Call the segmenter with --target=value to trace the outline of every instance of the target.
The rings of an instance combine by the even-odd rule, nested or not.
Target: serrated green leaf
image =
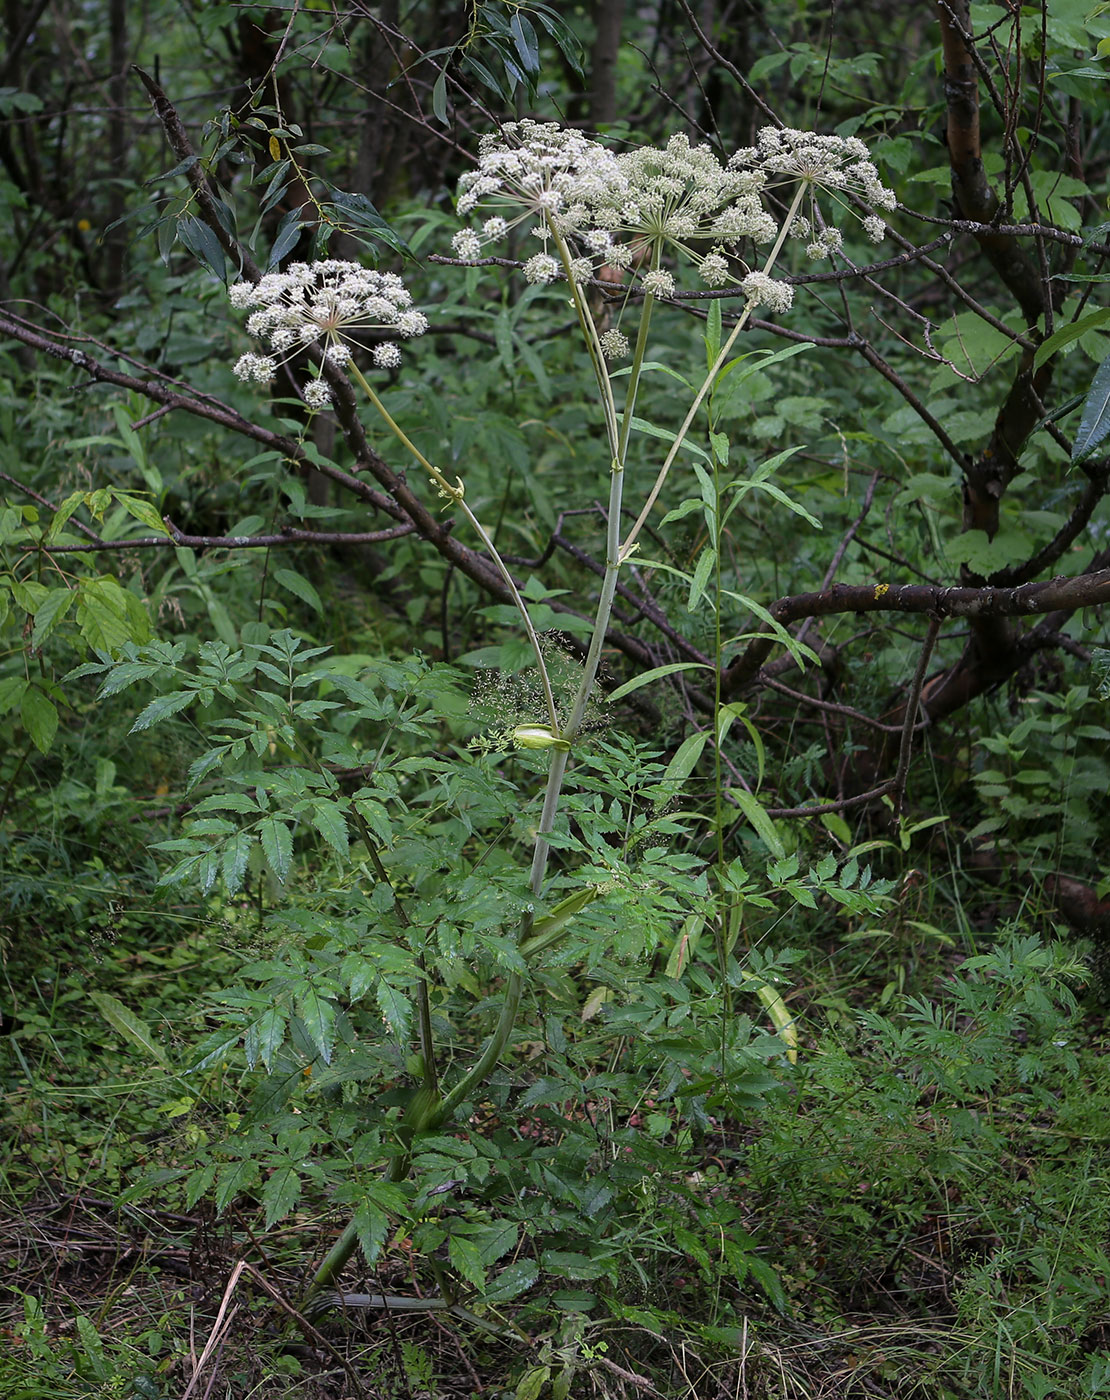
[[[197,698],[197,692],[191,689],[171,693],[157,697],[144,708],[131,726],[130,733],[140,732],[149,728],[184,709]]]
[[[53,543],[61,532],[66,524],[85,499],[86,493],[81,489],[70,494],[57,508],[52,518],[44,537],[46,543]]]
[[[330,1063],[334,1046],[336,1011],[333,1001],[310,986],[297,1001],[296,1008],[310,1041],[325,1064]]]
[[[239,1161],[223,1167],[219,1170],[215,1194],[216,1212],[222,1213],[235,1196],[253,1186],[258,1176],[257,1163],[252,1159]]]
[[[144,498],[125,493],[119,493],[117,497],[120,504],[132,517],[149,528],[158,536],[168,535],[169,532],[157,510],[152,503]]]
[[[378,983],[376,990],[376,999],[382,1015],[392,1033],[402,1040],[407,1038],[412,1012],[411,1004],[405,996],[382,978]]]
[[[389,1216],[372,1201],[365,1201],[357,1208],[353,1218],[353,1223],[361,1249],[368,1267],[373,1268],[391,1229]]]
[[[17,605],[27,613],[33,615],[46,597],[49,591],[46,586],[33,580],[23,580],[11,579],[9,585],[12,596]]]
[[[214,795],[197,804],[193,811],[197,815],[213,811],[232,811],[244,814],[255,814],[260,810],[257,801],[247,793],[231,792]]]
[[[530,1259],[523,1259],[510,1264],[493,1279],[484,1294],[485,1301],[489,1303],[505,1302],[515,1298],[535,1284],[539,1277],[539,1268],[536,1262]]]
[[[285,882],[291,866],[293,842],[291,830],[285,823],[272,816],[264,819],[259,828],[259,835],[264,855],[273,874],[281,883]]]
[[[129,641],[143,642],[147,638],[136,625],[136,619],[127,593],[113,577],[83,579],[78,585],[79,595],[77,621],[85,641],[93,650],[115,654]],[[133,601],[141,609],[141,602],[135,597]]]
[[[309,814],[312,824],[339,856],[345,858],[349,848],[349,837],[345,816],[337,803],[321,800],[313,804]]]
[[[267,1071],[271,1069],[273,1058],[284,1042],[287,1024],[287,1018],[284,1012],[278,1008],[273,1007],[264,1012],[257,1025],[257,1040],[259,1057]]]
[[[117,998],[110,994],[94,991],[88,994],[105,1019],[127,1040],[146,1052],[164,1069],[168,1069],[168,1058],[164,1049],[155,1039],[148,1025]]]
[[[118,693],[140,680],[149,678],[163,669],[159,663],[125,662],[113,667],[104,678],[99,688],[98,698],[104,698]]]
[[[252,838],[244,832],[238,832],[225,844],[221,854],[221,871],[227,893],[233,896],[242,886],[248,865]]]
[[[519,1230],[517,1224],[508,1220],[500,1220],[487,1224],[478,1226],[473,1229],[470,1236],[478,1249],[482,1265],[491,1265],[515,1249],[519,1238]]]
[[[453,1233],[448,1239],[448,1253],[451,1264],[461,1276],[479,1290],[483,1288],[485,1281],[485,1272],[478,1247],[467,1237]]]
[[[527,1371],[518,1383],[515,1392],[515,1400],[537,1400],[551,1375],[551,1366],[545,1364],[533,1368]]]
[[[269,1230],[274,1224],[283,1219],[294,1209],[300,1196],[302,1184],[299,1173],[290,1163],[278,1167],[267,1178],[263,1187],[262,1198],[265,1211],[265,1229]]]
[[[547,1250],[542,1253],[541,1261],[544,1270],[557,1276],[577,1280],[590,1280],[607,1276],[612,1266],[612,1260],[593,1258],[576,1252]]]

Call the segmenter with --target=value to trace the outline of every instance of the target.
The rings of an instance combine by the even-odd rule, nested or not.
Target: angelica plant
[[[600,887],[582,887],[539,918],[534,905],[544,894],[549,854],[566,777],[590,707],[619,578],[680,450],[739,335],[759,306],[784,315],[793,307],[794,286],[773,273],[788,238],[805,239],[809,258],[835,255],[841,245],[841,233],[824,217],[819,196],[861,212],[869,240],[881,239],[885,226],[878,211],[895,207],[859,140],[780,130],[764,131],[755,145],[726,160],[678,135],[661,148],[641,147],[618,154],[574,129],[523,119],[481,140],[477,167],[459,181],[458,213],[472,223],[455,234],[451,245],[460,263],[475,263],[489,245],[512,236],[529,241],[520,272],[532,285],[566,284],[590,362],[610,459],[604,567],[586,654],[569,700],[556,701],[540,639],[510,570],[466,499],[463,480],[452,482],[416,446],[357,363],[353,349],[361,346],[377,369],[393,367],[401,358],[397,341],[418,337],[429,325],[398,277],[334,261],[303,265],[231,288],[232,305],[251,312],[246,329],[266,344],[266,354],[248,353],[235,366],[244,380],[267,381],[294,352],[309,350],[316,366],[302,393],[310,409],[322,409],[330,397],[325,375],[349,373],[387,427],[427,472],[434,491],[463,514],[501,575],[532,646],[546,713],[511,727],[511,743],[547,754],[546,788],[532,848],[529,891],[514,941],[524,963],[565,936],[568,923],[598,895]],[[622,535],[626,467],[653,316],[689,277],[703,288],[739,298],[741,308],[692,400],[631,530]],[[448,1090],[441,1089],[429,1038],[421,1047],[424,1081],[406,1116],[405,1140],[444,1122],[491,1073],[509,1043],[522,995],[523,973],[514,965],[504,979],[498,1025],[476,1061]],[[617,324],[602,329],[591,307],[588,286],[603,268],[626,289]],[[310,1293],[330,1282],[354,1249],[358,1237],[352,1223],[313,1279]],[[407,1154],[390,1165],[394,1181],[407,1171]],[[776,190],[787,200],[776,216],[767,201]],[[612,361],[631,357],[617,377]]]

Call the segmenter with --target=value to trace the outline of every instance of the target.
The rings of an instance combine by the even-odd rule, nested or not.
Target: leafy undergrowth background
[[[526,6],[297,8],[109,3],[7,8],[0,138],[0,1400],[493,1397],[703,1400],[1082,1400],[1110,1394],[1110,1081],[1107,1060],[1110,640],[1100,611],[1110,556],[1105,97],[1110,20],[1093,0],[937,6]],[[754,140],[771,113],[789,125],[864,139],[897,196],[887,244],[872,247],[847,215],[839,262],[783,254],[794,310],[747,327],[628,566],[555,832],[551,882],[535,910],[526,895],[547,760],[534,661],[469,529],[379,425],[365,430],[234,378],[247,339],[225,293],[241,267],[332,253],[401,272],[432,327],[381,387],[391,411],[483,517],[528,601],[560,705],[575,691],[605,553],[606,444],[564,286],[523,283],[524,237],[497,266],[451,266],[452,191],[485,131],[528,111],[631,149],[687,131],[727,153]],[[707,360],[744,303],[682,287],[655,311],[626,473],[638,508]],[[525,988],[506,1052],[446,1124],[414,1130],[428,1069],[416,1048],[422,988],[445,1082],[457,1082],[488,1044],[515,976]],[[1050,614],[998,611],[1000,597],[1059,574],[1092,586]],[[962,128],[941,74],[972,31],[980,108]],[[589,290],[599,326],[639,314],[634,270]],[[338,1279],[306,1303],[315,1270],[352,1220],[360,1245]],[[952,188],[961,151],[1001,202],[958,208]],[[822,600],[779,626],[767,609],[798,597]],[[553,934],[526,960],[512,930]],[[426,515],[386,509],[410,487]],[[917,587],[902,612],[871,606]]]

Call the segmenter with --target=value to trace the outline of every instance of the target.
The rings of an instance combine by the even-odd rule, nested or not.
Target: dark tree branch
[[[256,282],[261,276],[261,271],[250,256],[225,228],[220,219],[216,202],[199,157],[193,147],[186,130],[176,110],[161,87],[152,76],[136,65],[134,70],[146,89],[169,144],[178,162],[190,161],[185,174],[196,199],[199,216],[210,229],[233,264],[242,271],[244,277]]]
[[[1006,588],[961,586],[948,588],[930,585],[836,585],[822,592],[796,595],[778,600],[768,609],[775,621],[785,626],[800,619],[849,613],[895,612],[975,619],[1011,618],[1052,613],[1110,602],[1110,570],[1100,559],[1097,568],[1080,576],[1067,576]],[[722,675],[722,694],[729,699],[757,679],[762,663],[776,643],[776,634],[768,631],[756,637]]]

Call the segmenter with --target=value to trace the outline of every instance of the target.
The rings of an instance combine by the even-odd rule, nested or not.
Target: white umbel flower
[[[893,211],[898,205],[893,192],[882,184],[875,166],[868,158],[867,146],[857,138],[826,135],[786,128],[767,127],[759,133],[756,146],[737,151],[729,161],[730,169],[750,172],[759,176],[768,188],[781,184],[804,184],[810,188],[809,207],[812,225],[817,226],[814,207],[819,189],[829,193],[838,203],[845,204],[844,195],[853,195],[872,210]],[[872,243],[881,241],[886,227],[876,213],[863,218],[865,232]],[[837,250],[822,237],[810,245],[815,249],[825,243],[827,252]]]
[[[283,272],[268,273],[257,282],[241,281],[229,287],[229,299],[235,308],[252,311],[245,326],[250,334],[267,343],[272,355],[246,354],[238,361],[234,371],[239,379],[262,382],[272,379],[279,365],[299,348],[314,347],[330,363],[340,369],[351,361],[351,344],[361,345],[364,333],[386,331],[408,340],[423,334],[428,329],[427,317],[412,307],[412,297],[397,274],[368,270],[353,262],[329,259],[310,264],[296,263]],[[314,377],[301,391],[310,407],[320,408],[331,398],[325,383]],[[396,344],[377,344],[371,355],[378,367],[394,367],[401,359]]]

